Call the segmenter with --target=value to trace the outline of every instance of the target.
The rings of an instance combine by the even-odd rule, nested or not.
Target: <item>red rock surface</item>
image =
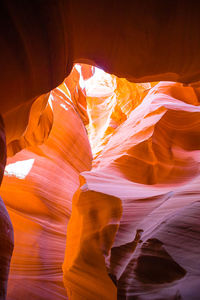
[[[1,189],[1,194],[7,207],[14,228],[15,244],[11,265],[7,296],[11,300],[26,298],[43,300],[49,298],[68,299],[120,299],[138,297],[142,299],[170,299],[181,296],[186,299],[198,299],[199,289],[198,281],[199,275],[197,260],[198,254],[198,231],[194,228],[198,216],[200,124],[199,89],[172,82],[136,84],[85,65],[77,65],[63,84],[49,94],[39,97],[36,101],[25,106],[4,116],[9,156]],[[26,117],[22,121],[18,114],[22,108]],[[92,160],[91,145],[94,156]]]
[[[106,144],[94,160],[92,170],[81,174],[80,188],[73,198],[73,206],[71,219],[68,228],[66,254],[64,266],[64,281],[71,299],[81,299],[81,295],[85,295],[85,299],[117,299],[114,282],[118,286],[118,299],[138,297],[142,299],[157,299],[158,295],[162,299],[174,299],[174,297],[182,297],[186,299],[198,299],[199,291],[198,283],[199,277],[198,264],[192,263],[193,259],[197,259],[199,243],[198,233],[195,229],[195,223],[199,215],[198,209],[199,181],[199,151],[200,143],[199,118],[200,110],[199,106],[198,89],[183,86],[177,83],[160,83],[151,89],[141,102],[119,126],[115,128]],[[99,101],[94,114],[94,123],[97,116],[105,118],[105,106],[114,94],[114,89],[105,96],[104,89],[102,97],[94,85],[94,92],[97,91]],[[107,124],[108,129],[110,122],[103,122],[94,128],[98,131]],[[107,276],[101,262],[106,259]],[[96,291],[95,286],[102,287]],[[98,139],[101,146],[102,140]]]
[[[83,2],[76,0],[55,0],[49,1],[39,0],[35,2],[31,1],[6,1],[1,3],[0,27],[1,31],[1,51],[0,62],[2,74],[0,84],[1,96],[3,100],[0,107],[1,113],[7,112],[11,109],[20,105],[25,102],[31,101],[40,95],[48,92],[60,84],[70,72],[74,63],[89,63],[102,68],[108,72],[135,82],[170,80],[190,83],[200,81],[199,67],[200,63],[199,5],[198,1],[191,1],[190,5],[185,1],[169,1],[151,0],[147,3],[134,1],[124,2],[91,1],[87,0]]]
[[[0,182],[4,174],[1,190],[0,213],[0,299],[5,300],[10,263],[12,257],[7,294],[9,300],[32,299],[36,300],[57,299],[90,300],[107,299],[170,300],[174,299],[199,300],[200,291],[199,256],[199,201],[200,95],[199,86],[200,46],[199,1],[161,1],[157,0],[124,2],[92,1],[38,0],[34,1],[3,1],[0,5],[0,60],[1,72],[0,89],[1,93],[0,110],[1,117],[0,126]],[[113,75],[102,73],[93,67],[98,66]],[[74,63],[88,63],[93,66],[77,65],[73,68]],[[98,72],[103,76],[94,79]]]
[[[8,158],[5,174],[1,190],[1,194],[10,215],[14,230],[15,244],[10,273],[7,299],[13,300],[28,299],[66,299],[66,293],[62,281],[62,265],[64,257],[67,224],[71,213],[72,197],[79,184],[79,172],[90,169],[92,157],[89,143],[84,125],[76,106],[72,101],[71,96],[64,82],[64,84],[51,92],[46,109],[51,112],[52,117],[44,119],[44,109],[39,117],[40,123],[35,117],[34,113],[30,113],[30,118],[23,139],[26,143],[25,148],[12,157]],[[49,134],[48,124],[51,119],[51,129]],[[37,123],[37,127],[31,126],[33,121]],[[48,138],[45,137],[48,132]]]

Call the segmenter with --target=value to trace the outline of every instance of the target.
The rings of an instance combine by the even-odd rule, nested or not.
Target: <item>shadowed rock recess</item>
[[[0,109],[0,196],[0,300],[65,300],[200,300],[200,90],[200,4],[196,1],[105,1],[51,0],[19,1],[11,0],[0,2],[0,61],[1,73],[0,88],[1,92]]]

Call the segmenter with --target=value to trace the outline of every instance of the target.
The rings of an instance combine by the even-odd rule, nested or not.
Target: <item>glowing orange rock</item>
[[[88,189],[87,184],[84,184],[74,196],[72,207],[72,215],[68,224],[67,243],[65,261],[63,265],[64,279],[64,283],[70,299],[75,300],[84,298],[89,300],[96,299],[117,299],[117,290],[108,275],[104,261],[104,256],[107,256],[114,240],[115,234],[118,228],[119,221],[121,214],[121,201],[116,197],[109,196]]]
[[[127,118],[114,132],[110,139],[95,160],[93,169],[89,172],[82,172],[81,177],[81,186],[73,199],[72,215],[68,226],[65,262],[63,266],[64,280],[70,299],[80,299],[84,297],[88,299],[116,299],[116,291],[114,287],[114,282],[118,287],[118,295],[119,299],[130,295],[135,297],[139,293],[141,299],[155,299],[155,292],[165,299],[178,295],[187,295],[187,291],[193,284],[192,278],[194,278],[194,290],[189,293],[191,297],[198,295],[197,272],[198,267],[194,267],[194,261],[186,251],[190,244],[190,240],[187,234],[179,226],[182,216],[188,226],[194,227],[195,220],[199,217],[199,209],[196,195],[188,200],[187,191],[194,191],[198,194],[199,171],[200,129],[199,116],[200,112],[198,90],[175,83],[160,83],[152,88],[140,104],[131,112]],[[177,237],[178,241],[186,243],[182,250],[184,258],[180,259],[178,255],[179,251],[173,235]],[[160,287],[160,283],[171,284],[174,288],[167,289]],[[177,283],[179,279],[187,283],[187,289]],[[195,248],[192,252],[195,261],[197,254]],[[192,269],[188,271],[188,265],[191,258]],[[144,293],[145,286],[149,286],[149,291]],[[190,234],[195,238],[200,232]],[[157,268],[153,267],[155,263],[160,264]],[[168,230],[172,230],[172,234],[168,236]],[[104,111],[99,110],[104,116]],[[185,186],[180,185],[185,181]],[[190,180],[196,180],[195,184]],[[179,232],[182,232],[179,239]],[[187,214],[187,204],[189,209]]]
[[[101,70],[96,68],[94,76],[85,82],[86,90],[87,108],[90,122],[87,127],[89,138],[91,143],[94,157],[100,153],[109,140],[109,139],[115,131],[127,118],[134,108],[136,108],[141,102],[146,93],[151,87],[150,83],[144,83],[138,84],[132,83],[124,79],[108,74]]]
[[[52,128],[53,120],[53,114],[52,109],[48,101],[49,97],[49,93],[41,96],[33,102],[21,106],[16,110],[9,112],[3,116],[4,118],[6,136],[7,146],[7,155],[12,156],[18,152],[23,149],[42,144],[46,141]]]
[[[15,246],[11,266],[7,299],[52,299],[66,299],[66,294],[62,279],[62,266],[64,255],[67,223],[71,212],[71,199],[79,184],[79,172],[90,169],[92,156],[85,128],[74,104],[70,98],[70,94],[65,94],[61,86],[50,93],[48,104],[43,110],[34,111],[32,106],[29,116],[28,126],[22,138],[27,142],[26,147],[8,160],[1,190],[1,194],[9,212],[15,232]],[[46,121],[46,116],[52,127],[50,133]],[[53,118],[49,118],[49,108],[51,114]],[[34,105],[42,105],[35,101]]]
[[[0,111],[4,118],[8,140],[8,155],[17,155],[10,159],[9,164],[25,158],[34,175],[28,192],[20,179],[5,178],[2,192],[14,224],[17,238],[21,246],[16,247],[12,271],[17,283],[22,277],[24,284],[24,270],[35,259],[35,265],[26,278],[27,282],[18,293],[19,285],[11,281],[9,291],[9,299],[26,297],[34,299],[38,296],[49,299],[49,289],[36,284],[44,278],[48,278],[49,282],[55,282],[44,254],[48,252],[48,257],[55,257],[58,252],[47,251],[60,242],[59,235],[64,236],[64,229],[57,231],[58,223],[67,225],[64,211],[70,211],[69,206],[63,207],[60,203],[68,195],[68,205],[77,186],[79,172],[90,168],[91,158],[90,149],[83,124],[88,124],[85,89],[81,87],[78,73],[76,91],[63,102],[60,110],[70,113],[66,119],[58,118],[54,123],[51,105],[40,98],[61,83],[70,72],[74,63],[88,62],[93,65],[101,67],[111,73],[135,82],[144,82],[162,80],[169,80],[191,83],[198,88],[200,77],[200,61],[199,6],[198,1],[190,3],[178,1],[151,1],[150,5],[142,1],[119,2],[105,5],[104,1],[50,1],[47,6],[45,1],[2,2],[0,9],[1,51],[0,59],[1,73],[0,87],[1,95]],[[135,109],[131,102],[124,108],[123,100],[107,110],[106,115],[100,120],[94,116],[93,129],[97,158],[92,172],[83,174],[89,188],[86,194],[90,215],[83,209],[81,200],[79,211],[88,222],[86,227],[93,234],[92,210],[93,199],[89,197],[91,191],[98,194],[108,195],[108,201],[103,201],[107,214],[95,224],[101,242],[89,235],[88,245],[94,244],[94,258],[103,262],[103,251],[98,252],[99,246],[107,245],[106,250],[108,254],[120,221],[121,209],[119,203],[123,203],[123,213],[119,228],[107,266],[113,280],[122,280],[119,289],[119,297],[129,296],[152,300],[155,295],[155,284],[172,284],[161,291],[159,297],[168,299],[172,298],[186,298],[190,299],[199,294],[198,282],[197,253],[199,232],[195,232],[195,224],[199,216],[199,203],[191,203],[175,216],[169,215],[184,205],[176,199],[178,193],[199,193],[197,186],[189,185],[188,180],[195,180],[199,172],[199,90],[170,84],[169,88],[163,85],[154,88]],[[74,222],[81,222],[76,214],[76,203],[80,200],[76,197],[70,228],[67,249],[72,257],[68,257],[64,268],[67,284],[72,292],[72,297],[80,297],[80,291],[70,281],[78,278],[84,268],[87,275],[87,268],[94,274],[95,265],[84,265],[81,255],[88,239],[87,230],[83,232],[83,241],[79,232],[74,241],[75,247],[81,239],[81,247],[76,248],[77,262],[73,256],[73,240],[69,238],[76,230]],[[95,292],[97,297],[116,298],[116,289],[106,274],[105,265],[97,265],[101,275],[97,281],[93,278],[85,293]],[[153,284],[148,276],[152,271],[152,262],[156,262],[148,257],[159,253],[156,261],[162,262],[162,270],[166,265],[166,259],[172,269],[158,281],[159,270],[153,273]],[[136,231],[138,226],[147,231],[140,237],[146,241],[132,259],[129,248],[134,249],[138,246],[141,231]],[[141,218],[151,217],[142,225],[134,222],[132,216],[125,212],[131,211],[132,206]],[[162,218],[154,224],[155,228],[148,232],[155,212],[156,205],[160,206]],[[51,297],[66,297],[63,287],[56,283]],[[60,179],[70,177],[71,181],[66,191],[60,194],[60,187],[65,185]],[[62,86],[51,94],[53,98],[61,98],[66,87]],[[107,231],[112,220],[112,212],[108,203],[115,207],[114,230]],[[10,234],[9,241],[11,247],[7,257],[5,281],[7,277],[7,270],[12,249],[12,237]],[[170,193],[178,188],[174,203],[178,206],[169,205],[168,199],[174,200]],[[83,72],[83,79],[88,79],[94,72],[89,68]],[[93,290],[97,282],[108,289],[101,292]],[[174,244],[176,241],[187,246],[179,252]],[[3,174],[5,159],[5,141],[3,141],[3,161],[1,170]],[[23,243],[24,239],[31,249],[28,256]],[[187,251],[193,248],[192,262],[188,259]],[[13,174],[13,165],[7,165],[7,174]],[[48,243],[44,243],[44,239],[51,235],[53,230],[56,238],[49,238]],[[144,203],[140,198],[148,200],[147,210],[143,211]],[[83,264],[79,273],[74,272],[78,263]],[[181,190],[180,183],[188,184],[186,191]],[[49,195],[56,192],[60,198],[56,200]],[[173,230],[168,243],[168,234],[172,223]],[[187,233],[187,228],[191,228],[193,241]],[[191,195],[185,198],[185,204],[191,201]],[[163,210],[161,202],[166,200],[167,206]],[[95,214],[99,217],[98,204],[95,208]],[[96,97],[97,103],[101,105],[104,101]],[[52,191],[47,190],[50,180],[52,185]],[[56,268],[60,271],[61,257],[59,262]],[[144,295],[144,287],[148,287],[148,293]],[[52,219],[55,226],[49,229]],[[102,231],[101,225],[106,229],[106,235]],[[111,122],[104,127],[104,120]],[[134,201],[128,200],[135,193]],[[45,174],[45,179],[41,179],[41,173]],[[119,97],[126,98],[127,92]],[[44,273],[40,274],[41,264]],[[108,236],[108,241],[104,242],[105,236]],[[68,103],[69,97],[74,104]],[[180,279],[184,282],[175,284]],[[7,226],[10,220],[6,217]],[[155,190],[157,184],[162,185]],[[79,193],[83,199],[85,194]],[[119,253],[124,254],[119,259]],[[193,290],[190,284],[193,280]],[[158,226],[160,230],[153,230]],[[67,128],[68,133],[63,135]]]
[[[160,83],[152,89],[137,108],[133,110],[128,119],[120,127],[101,153],[100,159],[97,157],[95,165],[97,169],[106,170],[106,174],[111,170],[112,175],[122,174],[123,177],[131,181],[147,184],[171,184],[175,184],[193,177],[198,173],[198,154],[194,151],[199,149],[199,106],[198,97],[193,88],[189,87],[184,87],[180,84],[170,83]]]

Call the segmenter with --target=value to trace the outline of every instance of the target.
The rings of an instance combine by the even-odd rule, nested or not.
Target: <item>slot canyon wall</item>
[[[198,300],[200,293],[200,231],[199,227],[200,207],[199,189],[200,135],[200,89],[199,85],[200,47],[199,4],[195,1],[189,4],[185,1],[168,1],[164,2],[153,0],[143,3],[118,1],[114,2],[44,1],[2,1],[0,22],[1,38],[1,54],[0,58],[1,74],[1,124],[0,129],[1,159],[0,272],[0,299],[16,300],[27,299],[35,300],[56,299],[89,300],[104,299],[171,300],[169,299]]]

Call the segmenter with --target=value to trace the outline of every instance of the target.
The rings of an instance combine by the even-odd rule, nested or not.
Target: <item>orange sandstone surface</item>
[[[200,300],[200,231],[199,227],[200,211],[200,83],[200,7],[198,1],[162,1],[158,0],[140,1],[98,1],[58,0],[16,1],[12,0],[0,2],[0,62],[1,72],[0,89],[1,93],[0,110],[0,196],[0,300],[19,300],[24,299],[37,300],[56,299],[85,300]]]
[[[41,96],[34,102],[4,115],[8,159],[1,188],[1,195],[9,213],[14,230],[14,249],[11,262],[7,293],[7,300],[19,300],[23,298],[43,300],[48,299],[89,299],[153,299],[198,299],[199,291],[199,238],[198,221],[200,214],[199,198],[200,122],[199,89],[173,82],[145,83],[136,84],[106,73],[99,69],[86,65],[75,65],[71,73],[62,84],[47,94]],[[12,253],[12,235],[10,242],[7,267]],[[22,111],[24,118],[19,117]]]
[[[62,265],[64,257],[67,224],[71,213],[72,197],[79,184],[79,172],[91,169],[92,154],[83,122],[67,86],[64,84],[53,91],[48,96],[46,105],[37,110],[37,116],[35,115],[34,106],[40,98],[34,102],[29,115],[28,125],[20,139],[8,143],[8,154],[20,149],[15,146],[20,144],[21,150],[13,156],[8,158],[1,193],[9,213],[14,229],[15,245],[12,260],[8,286],[7,299],[67,299],[62,278]],[[19,124],[13,119],[13,125]],[[72,80],[76,79],[72,72]]]
[[[135,105],[129,110],[133,92],[128,94],[126,99],[127,107],[123,107],[123,93],[117,92],[116,83],[119,79],[106,75],[105,80],[105,88],[101,92],[102,78],[98,90],[96,86],[90,87],[89,96],[89,105],[95,100],[95,110],[89,110],[91,126],[91,144],[95,144],[94,151],[96,156],[93,161],[93,167],[91,171],[82,172],[80,178],[80,187],[73,197],[71,218],[68,225],[65,261],[63,266],[64,282],[71,299],[154,299],[198,299],[200,293],[199,284],[200,277],[198,260],[199,254],[199,231],[198,227],[199,209],[199,160],[200,138],[200,123],[199,90],[172,82],[161,82],[151,88],[151,84],[137,85],[124,81],[126,91],[127,84],[135,93]],[[120,121],[116,124],[116,113]],[[108,105],[112,106],[108,114]],[[100,149],[96,155],[96,146]],[[93,92],[94,99],[90,98]],[[101,113],[104,121],[101,122]],[[109,133],[109,139],[105,138]],[[122,107],[120,112],[118,106]]]

